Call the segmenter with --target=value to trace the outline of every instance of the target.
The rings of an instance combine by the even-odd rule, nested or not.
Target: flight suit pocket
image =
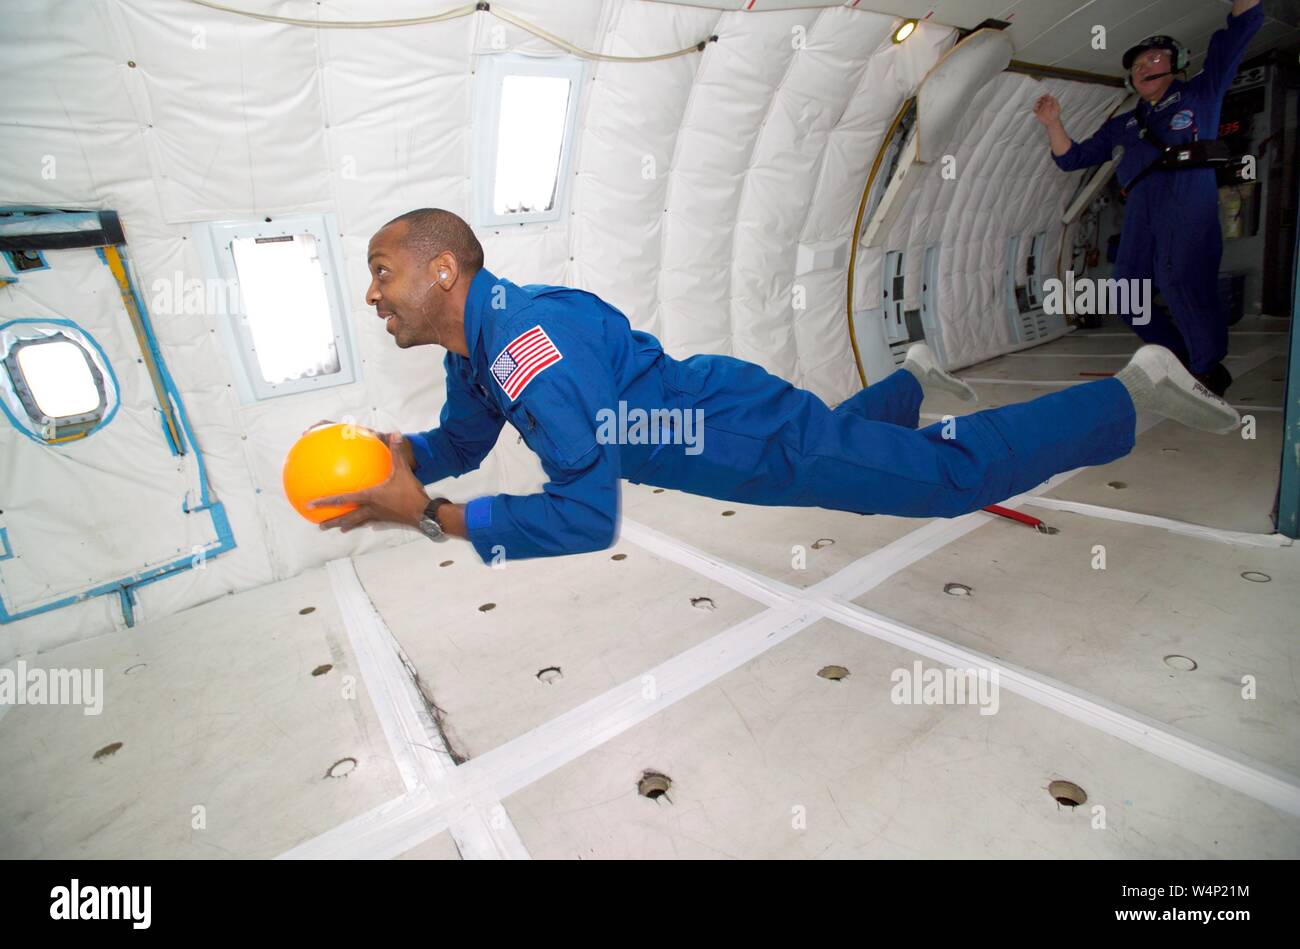
[[[596,443],[591,429],[575,424],[564,424],[572,421],[557,413],[547,413],[544,406],[539,406],[536,413],[532,407],[519,405],[510,413],[509,420],[529,447],[544,460],[565,469],[573,469],[584,467]]]
[[[723,469],[741,473],[749,472],[757,474],[763,460],[767,442],[762,439],[717,428],[705,423],[700,441],[701,454],[710,463]]]
[[[662,373],[664,382],[667,387],[680,394],[689,395],[697,395],[702,391],[706,381],[706,371],[687,362],[667,359],[664,364]]]

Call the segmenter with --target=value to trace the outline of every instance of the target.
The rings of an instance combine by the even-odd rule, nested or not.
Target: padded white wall
[[[1070,130],[1080,140],[1096,130],[1124,96],[1121,89],[1054,79],[1041,81],[1022,74],[1003,73],[975,94],[945,150],[952,158],[952,177],[946,176],[943,160],[931,163],[881,248],[860,251],[855,306],[866,310],[880,305],[883,254],[890,250],[905,250],[905,308],[919,310],[925,248],[940,244],[938,311],[948,365],[953,369],[970,365],[1017,347],[1004,316],[1006,250],[1009,238],[1020,235],[1016,282],[1024,283],[1027,255],[1033,235],[1047,230],[1046,272],[1054,273],[1062,233],[1061,216],[1084,171],[1064,175],[1052,161],[1043,128],[1031,112],[1037,97],[1047,92],[1059,99]]]
[[[257,22],[170,0],[15,0],[7,5],[0,88],[8,107],[0,203],[114,209],[121,214],[143,294],[159,278],[204,276],[189,233],[194,221],[318,210],[337,214],[362,362],[359,384],[241,406],[214,317],[153,315],[161,347],[185,399],[217,495],[227,506],[238,548],[205,566],[141,589],[141,616],[153,617],[409,536],[388,532],[321,533],[294,515],[280,494],[280,464],[294,436],[317,418],[349,416],[377,428],[430,428],[442,403],[441,350],[398,351],[364,302],[366,241],[382,222],[412,207],[438,206],[469,215],[474,54],[506,49],[553,56],[550,45],[487,14],[395,30],[316,30]],[[862,185],[890,118],[956,36],[951,28],[930,20],[902,46],[888,41],[895,17],[846,7],[746,13],[639,0],[506,0],[502,7],[582,47],[619,55],[659,54],[719,34],[703,53],[652,64],[593,63],[579,113],[570,219],[557,225],[479,230],[491,269],[518,282],[566,283],[595,291],[625,312],[635,326],[657,334],[672,355],[720,351],[753,360],[834,402],[857,388],[844,311],[844,266],[794,276],[797,244],[848,244]],[[912,253],[939,236],[959,251],[946,257],[945,306],[963,310],[975,336],[1002,248],[983,248],[992,208],[1009,207],[998,227],[1032,230],[1058,212],[1069,182],[1043,164],[1046,149],[1025,109],[1035,83],[1009,75],[982,96],[959,140],[965,176],[958,192],[924,188],[905,240]],[[106,630],[119,622],[116,601],[103,598],[0,628],[0,660]],[[540,485],[540,467],[509,429],[480,473],[439,486],[453,499]],[[430,0],[230,0],[247,9],[301,17],[370,19],[428,14]],[[1108,93],[1056,83],[1052,90],[1097,112]],[[807,295],[805,309],[792,306],[796,285]],[[57,174],[44,177],[45,156],[55,156]],[[459,545],[448,556],[473,557]]]

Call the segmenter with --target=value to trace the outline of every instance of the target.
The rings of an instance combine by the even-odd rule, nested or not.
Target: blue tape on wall
[[[11,614],[0,597],[0,624],[5,624],[78,603],[97,596],[117,595],[126,626],[134,626],[135,589],[202,565],[207,561],[235,548],[236,544],[223,504],[212,501],[205,463],[202,454],[198,449],[182,399],[158,347],[152,326],[135,284],[125,246],[118,244],[117,249],[122,259],[129,287],[139,312],[147,343],[158,368],[166,392],[174,407],[186,442],[194,454],[198,471],[201,503],[195,507],[189,507],[187,498],[182,500],[182,510],[188,513],[208,512],[217,536],[215,541],[192,555],[115,581],[111,581],[43,605]],[[186,446],[172,444],[173,454],[185,454]],[[101,249],[98,253],[102,262],[108,263]]]

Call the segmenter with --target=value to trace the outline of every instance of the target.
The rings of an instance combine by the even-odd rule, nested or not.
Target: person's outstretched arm
[[[1070,171],[1102,164],[1112,157],[1113,143],[1111,133],[1113,119],[1102,125],[1095,135],[1079,143],[1073,142],[1062,124],[1060,103],[1051,95],[1043,95],[1035,102],[1034,115],[1047,130],[1054,160],[1063,171]]]
[[[502,338],[514,339],[541,327],[560,357],[534,374],[507,404],[510,421],[539,456],[548,479],[541,492],[528,495],[500,494],[473,499],[460,511],[448,511],[452,534],[463,522],[465,534],[485,563],[595,551],[611,546],[617,535],[621,471],[618,444],[599,437],[601,410],[615,411],[617,403],[611,369],[600,353],[566,319],[550,317],[534,305]]]
[[[1265,17],[1258,0],[1235,0],[1226,26],[1213,34],[1208,45],[1202,70],[1191,82],[1206,85],[1216,96],[1222,97],[1235,75],[1251,40],[1263,24]]]
[[[506,419],[487,399],[474,391],[468,360],[449,352],[445,360],[447,397],[441,413],[439,427],[426,432],[405,434],[413,470],[419,480],[426,485],[450,476],[458,476],[477,469],[495,444]]]
[[[446,534],[469,539],[484,563],[594,551],[610,546],[617,535],[620,477],[618,441],[598,438],[600,411],[617,405],[611,371],[603,358],[561,319],[547,319],[539,307],[530,308],[514,335],[523,335],[541,324],[560,357],[536,372],[503,405],[506,415],[479,402],[474,382],[460,378],[455,361],[449,358],[448,401],[439,430],[411,436],[387,436],[395,458],[402,459],[384,485],[317,501],[315,505],[356,504],[357,509],[323,523],[321,528],[347,531],[377,521],[417,526],[429,500],[419,482],[429,482],[476,467],[492,446],[506,417],[540,457],[548,479],[540,493],[525,495],[498,494],[476,498],[467,504],[442,504],[435,516]],[[417,463],[404,456],[407,445]]]

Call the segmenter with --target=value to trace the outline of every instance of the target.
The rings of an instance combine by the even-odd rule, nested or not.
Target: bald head
[[[449,211],[425,208],[407,212],[384,225],[370,240],[367,260],[372,277],[365,300],[373,306],[400,348],[436,343],[459,355],[468,355],[464,331],[464,308],[470,286],[484,265],[483,248],[466,222]]]
[[[471,279],[484,265],[484,254],[481,244],[467,223],[454,213],[442,209],[424,208],[407,212],[384,224],[384,230],[401,224],[399,241],[421,262],[426,262],[447,251],[456,258],[460,271],[467,279]]]

